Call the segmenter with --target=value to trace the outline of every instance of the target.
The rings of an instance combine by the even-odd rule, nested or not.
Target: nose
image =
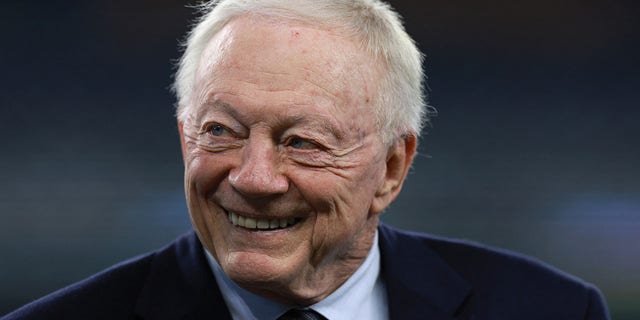
[[[242,148],[242,158],[240,164],[233,168],[229,173],[228,179],[232,187],[243,195],[251,197],[263,197],[273,195],[286,193],[289,187],[289,180],[281,173],[281,167],[280,158],[275,145],[269,141],[262,141],[249,139],[248,143]]]

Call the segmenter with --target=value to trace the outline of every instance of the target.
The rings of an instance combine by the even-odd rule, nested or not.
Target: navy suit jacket
[[[423,234],[401,231],[382,224],[379,228],[382,272],[386,284],[390,319],[472,319],[476,320],[487,319],[563,319],[609,319],[603,298],[595,287],[527,257],[467,242],[434,237]],[[17,319],[230,319],[230,315],[207,262],[201,244],[194,233],[190,232],[164,248],[119,264],[89,278],[29,304],[5,316],[2,320]]]

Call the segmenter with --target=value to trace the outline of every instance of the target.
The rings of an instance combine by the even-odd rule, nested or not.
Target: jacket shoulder
[[[468,301],[479,314],[482,309],[495,317],[496,313],[506,315],[538,315],[542,318],[551,319],[608,319],[606,305],[600,292],[595,286],[535,258],[503,249],[493,247],[466,240],[454,239],[401,230],[382,225],[381,231],[392,246],[403,246],[412,250],[414,254],[424,254],[441,260],[449,268],[467,282],[472,289]]]
[[[142,289],[156,252],[135,257],[117,264],[90,277],[68,286],[32,302],[6,315],[2,320],[19,319],[112,319],[116,318],[125,319],[129,317],[135,305],[138,294]]]

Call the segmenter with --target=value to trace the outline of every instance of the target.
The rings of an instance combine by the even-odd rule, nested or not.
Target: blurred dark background
[[[431,103],[440,111],[423,139],[415,165],[402,194],[383,217],[397,226],[448,236],[471,239],[533,255],[599,286],[606,296],[615,320],[640,318],[640,112],[638,97],[640,86],[640,5],[636,1],[607,0],[470,1],[466,0],[400,1],[391,2],[405,18],[406,26],[426,54]],[[123,259],[158,248],[190,227],[183,196],[181,156],[170,91],[172,64],[179,56],[177,45],[195,14],[184,0],[61,1],[4,0],[0,4],[0,146],[0,315],[44,294],[81,279]]]

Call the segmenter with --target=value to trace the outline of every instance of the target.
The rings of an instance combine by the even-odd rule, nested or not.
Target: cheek
[[[211,201],[214,194],[220,187],[226,177],[226,172],[228,172],[228,166],[222,161],[218,155],[214,156],[205,154],[193,158],[189,161],[185,171],[185,189],[186,199],[192,221],[197,229],[211,228],[215,221],[216,216],[214,211],[215,207]]]
[[[215,249],[213,244],[217,242],[213,238],[217,233],[212,231],[216,229],[216,222],[220,217],[215,213],[210,201],[211,196],[218,188],[225,177],[225,163],[218,158],[220,157],[205,154],[201,155],[191,154],[195,157],[190,158],[185,169],[185,187],[186,199],[191,219],[197,233],[201,241],[210,252],[216,256]]]
[[[342,159],[339,166],[310,170],[296,170],[295,174],[288,175],[306,200],[310,202],[316,211],[330,216],[337,215],[350,220],[354,216],[359,216],[361,212],[366,214],[379,186],[383,183],[385,171],[385,163],[381,157],[368,153],[354,159]]]
[[[382,180],[383,170],[379,164],[369,164],[361,167],[352,167],[340,172],[328,171],[301,174],[297,177],[300,182],[297,186],[305,198],[313,207],[317,213],[314,229],[314,242],[318,243],[329,242],[339,242],[353,235],[373,217],[369,215],[369,210],[377,189]]]
[[[213,155],[200,151],[202,152],[192,154],[192,158],[189,160],[185,170],[185,187],[187,192],[194,196],[202,197],[213,192],[226,177],[226,173],[230,170],[230,165],[225,157],[220,155]]]

